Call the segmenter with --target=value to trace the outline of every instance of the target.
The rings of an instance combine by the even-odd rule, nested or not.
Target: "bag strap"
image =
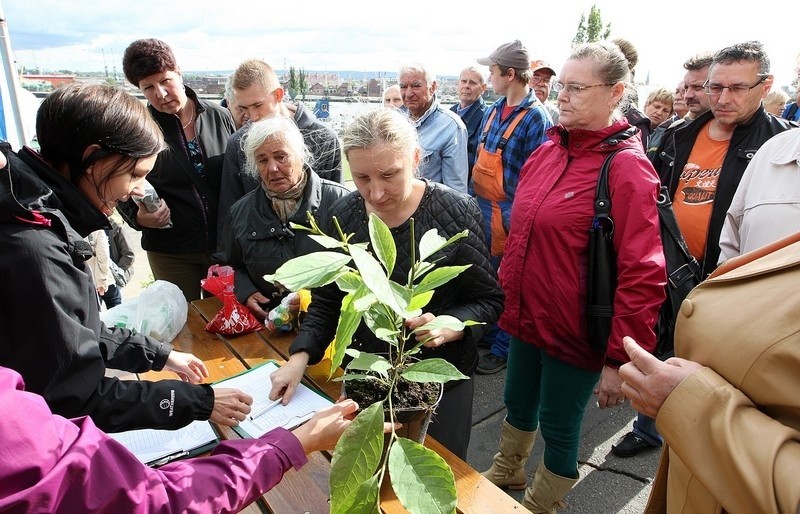
[[[596,189],[594,205],[595,218],[599,219],[610,218],[611,202],[608,184],[608,174],[610,166],[614,156],[622,150],[616,150],[606,157],[601,167]]]
[[[684,266],[672,272],[669,277],[670,284],[676,288],[685,280],[691,278],[686,274],[686,270],[693,275],[699,283],[701,276],[701,268],[699,263],[689,250],[688,246],[677,224],[673,209],[668,187],[661,185],[657,204],[660,223],[670,236],[680,251],[685,261],[688,268],[684,270]]]
[[[623,148],[614,151],[606,157],[601,167],[596,189],[594,207],[596,220],[602,219],[606,219],[610,220],[611,200],[608,184],[608,175],[613,158],[618,153],[627,149]],[[612,146],[628,139],[637,133],[637,129],[631,125],[630,127],[611,136],[603,142]]]

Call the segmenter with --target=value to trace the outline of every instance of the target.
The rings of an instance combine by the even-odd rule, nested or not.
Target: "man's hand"
[[[666,399],[682,380],[703,367],[698,363],[674,357],[662,362],[639,346],[631,337],[625,337],[622,341],[631,361],[620,368],[619,374],[623,381],[622,391],[631,401],[632,406],[638,411],[650,417],[655,419],[661,407]]]

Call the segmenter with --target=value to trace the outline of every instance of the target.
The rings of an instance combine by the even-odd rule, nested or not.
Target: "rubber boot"
[[[543,458],[539,464],[535,472],[532,484],[526,489],[523,501],[523,506],[531,512],[539,514],[556,514],[558,508],[563,508],[567,505],[562,501],[566,495],[577,482],[578,479],[568,478],[557,475],[546,469]]]
[[[516,429],[504,419],[501,430],[501,436],[499,444],[499,452],[494,455],[493,463],[490,469],[481,473],[486,478],[499,487],[503,487],[514,490],[521,490],[525,488],[527,481],[527,477],[524,467],[534,445],[538,431],[524,431]]]

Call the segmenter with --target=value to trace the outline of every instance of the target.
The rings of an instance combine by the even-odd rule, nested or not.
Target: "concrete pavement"
[[[599,409],[592,399],[587,406],[583,423],[579,459],[580,480],[565,499],[569,507],[559,513],[574,514],[615,513],[636,514],[643,512],[658,462],[659,451],[654,449],[638,456],[626,459],[618,458],[610,452],[611,446],[629,430],[636,413],[628,405],[610,409]],[[467,462],[474,468],[480,471],[488,469],[498,444],[501,423],[505,416],[503,397],[505,375],[504,371],[492,375],[476,375],[475,396],[473,406],[473,427]],[[121,223],[136,251],[135,270],[130,283],[123,289],[123,299],[137,297],[142,288],[152,280],[146,256],[140,246],[140,233]],[[544,441],[539,437],[526,467],[530,478],[541,457]],[[524,491],[508,491],[518,502],[522,500]],[[477,514],[504,514],[489,512]]]
[[[637,413],[627,405],[610,409],[600,410],[592,399],[586,408],[582,429],[579,453],[579,466],[580,480],[566,498],[568,508],[558,512],[573,514],[615,513],[636,514],[643,512],[658,463],[659,451],[654,449],[632,458],[620,458],[611,453],[611,446],[630,429]],[[473,428],[467,462],[474,468],[480,471],[490,468],[492,457],[497,450],[501,423],[505,416],[505,407],[502,399],[505,380],[504,371],[491,375],[475,375],[476,386],[473,407]],[[532,456],[526,465],[529,481],[541,457],[544,443],[540,435],[535,445]],[[518,501],[522,500],[524,491],[507,491]]]

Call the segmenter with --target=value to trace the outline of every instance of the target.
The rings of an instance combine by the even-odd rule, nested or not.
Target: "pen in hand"
[[[273,408],[281,403],[283,397],[279,397],[262,408],[255,412],[251,413],[250,418],[252,420],[264,414]]]

